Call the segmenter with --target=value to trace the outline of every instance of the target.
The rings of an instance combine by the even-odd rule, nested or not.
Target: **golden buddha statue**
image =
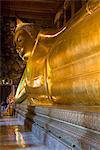
[[[94,106],[100,106],[100,1],[89,1],[85,7],[80,10],[75,17],[71,20],[58,32],[40,31],[34,25],[30,24],[23,24],[16,29],[15,37],[16,49],[24,61],[27,57],[27,64],[22,78],[19,84],[16,94],[16,102],[20,103],[21,102],[27,99],[33,105],[66,105]]]

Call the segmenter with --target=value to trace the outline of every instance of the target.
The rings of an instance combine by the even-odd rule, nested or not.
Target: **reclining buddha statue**
[[[15,34],[14,40],[16,44],[16,49],[22,59],[26,61],[26,67],[20,82],[15,96],[16,100],[16,103],[20,103],[26,100],[30,102],[31,105],[66,105],[95,106],[100,106],[100,1],[88,1],[87,5],[78,12],[73,19],[69,20],[63,28],[59,31],[46,31],[41,30],[33,24],[29,23],[23,23],[17,26]]]

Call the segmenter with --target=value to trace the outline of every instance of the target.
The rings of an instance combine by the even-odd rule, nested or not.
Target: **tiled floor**
[[[18,150],[48,150],[48,148],[40,143],[40,141],[34,136],[32,132],[28,130],[29,129],[25,127],[22,122],[18,121],[17,118],[6,117],[4,118],[0,118],[0,150],[13,150],[11,149]]]

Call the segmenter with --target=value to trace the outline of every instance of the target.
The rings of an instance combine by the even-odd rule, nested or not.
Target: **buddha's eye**
[[[19,36],[17,40],[18,43],[22,43],[24,40],[22,36]]]
[[[21,42],[22,40],[23,39],[18,39],[18,42]]]

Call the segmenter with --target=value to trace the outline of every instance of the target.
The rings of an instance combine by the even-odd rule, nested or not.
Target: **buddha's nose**
[[[22,54],[24,50],[24,48],[20,47],[16,47],[16,49],[17,53],[18,53]]]

